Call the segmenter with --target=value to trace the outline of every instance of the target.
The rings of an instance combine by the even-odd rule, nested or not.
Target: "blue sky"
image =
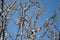
[[[41,25],[45,22],[47,18],[49,18],[53,15],[54,11],[54,10],[58,10],[59,5],[60,3],[59,4],[60,0],[36,0],[40,3],[41,7],[43,7],[44,11],[42,12],[42,16],[38,19],[40,19],[38,23],[37,24],[37,25]],[[8,28],[7,28],[9,32],[9,33],[13,35],[14,32],[17,32],[17,27],[11,20],[9,24],[8,23]],[[15,20],[17,17],[16,18],[18,11],[16,11],[12,18],[13,19]],[[59,25],[60,27],[59,23],[60,23],[58,19],[57,22],[56,22],[58,26],[58,30],[60,28]],[[37,36],[42,34],[43,30],[42,32],[39,32]],[[48,39],[45,35],[45,38],[42,40],[48,40]],[[12,2],[12,0],[7,0],[9,1],[5,0],[8,2]],[[32,12],[30,12],[32,15],[33,10],[34,9],[30,10]],[[22,1],[23,1],[24,0],[22,0]],[[59,17],[59,14],[58,15]],[[9,38],[9,40],[10,40],[10,39]]]

